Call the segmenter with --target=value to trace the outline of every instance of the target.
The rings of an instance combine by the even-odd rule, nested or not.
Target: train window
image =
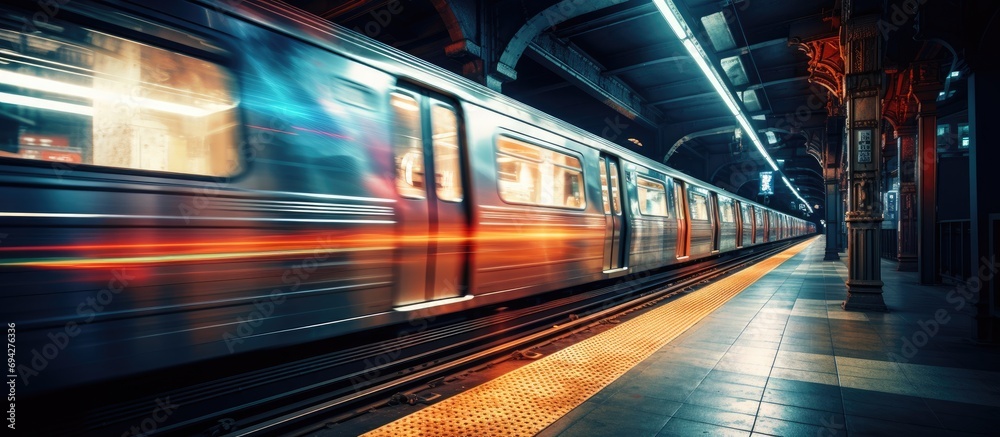
[[[708,214],[707,197],[703,194],[697,193],[693,191],[689,191],[689,198],[691,207],[690,212],[692,220],[711,220]]]
[[[585,205],[582,168],[579,159],[575,157],[504,136],[499,136],[497,140],[497,152],[498,186],[501,199],[507,202],[578,209],[584,209]]]
[[[611,195],[612,211],[617,215],[621,215],[622,212],[620,204],[619,181],[619,172],[616,164],[612,163],[610,166],[611,188]]]
[[[720,196],[719,197],[719,204],[720,208],[719,210],[720,220],[724,223],[731,223],[735,222],[735,215],[733,207],[734,203],[732,199]]]
[[[457,202],[463,200],[463,190],[461,176],[461,162],[459,150],[458,121],[456,112],[451,106],[441,103],[435,103],[432,107],[432,124],[433,128],[432,139],[434,154],[435,181],[438,198],[442,200]]]
[[[675,200],[675,214],[679,221],[685,219],[684,209],[683,194],[682,184],[675,182],[674,186],[675,190],[674,198]]]
[[[372,110],[376,109],[377,99],[376,94],[364,86],[353,82],[341,79],[334,82],[332,86],[335,95],[338,100],[347,104],[365,109]]]
[[[608,184],[608,178],[606,166],[606,159],[602,158],[601,157],[599,166],[600,168],[600,173],[602,193],[602,197],[604,213],[609,215],[611,212],[611,208],[609,199]]]
[[[45,33],[23,33],[19,26],[4,22],[0,24],[0,38],[6,45],[0,67],[0,152],[2,157],[209,176],[228,176],[240,170],[238,146],[235,81],[227,70],[217,64],[66,23],[48,27]]]
[[[664,184],[662,182],[651,180],[643,177],[639,177],[637,185],[638,190],[639,210],[643,215],[667,217],[666,193]]]
[[[396,182],[397,188],[401,196],[408,198],[421,199],[425,197],[423,144],[421,133],[421,126],[420,107],[417,100],[411,95],[395,92],[391,96],[391,103],[395,122],[393,140],[397,178]]]
[[[741,203],[740,205],[742,216],[743,224],[748,226],[751,225],[751,218],[749,214],[748,207],[746,204]]]

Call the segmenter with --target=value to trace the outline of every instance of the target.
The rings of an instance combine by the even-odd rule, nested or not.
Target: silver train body
[[[37,393],[246,352],[313,341],[682,263],[753,245],[814,233],[814,225],[724,192],[407,55],[276,2],[104,2],[81,0],[40,9],[37,2],[8,2],[0,12],[0,170],[0,318],[16,336],[16,372],[26,393]]]

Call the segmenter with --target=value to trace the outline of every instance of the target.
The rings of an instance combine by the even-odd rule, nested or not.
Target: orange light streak
[[[317,234],[289,240],[287,235],[277,235],[249,241],[215,240],[188,242],[121,243],[42,246],[17,246],[0,248],[1,252],[52,252],[53,256],[34,258],[1,260],[0,266],[21,266],[67,268],[92,268],[122,265],[151,264],[220,260],[256,259],[266,257],[287,257],[326,252],[352,252],[394,249],[398,247],[429,244],[452,245],[505,243],[513,248],[561,248],[566,241],[591,240],[603,237],[603,229],[587,232],[541,228],[524,230],[519,227],[505,227],[500,229],[470,233],[464,231],[442,232],[437,234],[411,235],[362,234],[344,235]]]

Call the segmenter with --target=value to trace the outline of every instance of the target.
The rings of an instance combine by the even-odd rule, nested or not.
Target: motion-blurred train
[[[706,257],[740,248],[814,233],[814,225],[724,192],[417,59],[278,2],[263,1],[110,2],[79,0],[70,2],[6,1],[0,12],[0,319],[16,335],[14,369],[23,393],[41,392],[239,353],[313,341],[429,315],[462,310]]]

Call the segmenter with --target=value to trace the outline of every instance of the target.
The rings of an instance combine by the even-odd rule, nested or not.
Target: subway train
[[[79,0],[70,2],[6,1],[0,8],[0,321],[8,325],[8,364],[22,394],[36,394],[228,356],[310,342],[435,315],[470,309],[694,260],[814,232],[814,225],[713,187],[406,54],[281,3],[264,0],[159,2]]]

